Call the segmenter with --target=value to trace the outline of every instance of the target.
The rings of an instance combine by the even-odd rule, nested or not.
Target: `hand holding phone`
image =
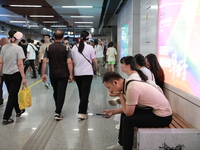
[[[109,115],[97,113],[96,115],[104,117],[111,117]]]

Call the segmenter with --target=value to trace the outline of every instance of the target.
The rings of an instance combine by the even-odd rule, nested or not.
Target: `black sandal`
[[[6,125],[14,122],[14,120],[10,118],[8,119],[3,119],[3,120],[2,124]]]
[[[17,112],[16,117],[20,117],[22,113],[23,114],[25,111],[25,109],[23,109],[19,111],[21,112],[19,113],[18,114]]]

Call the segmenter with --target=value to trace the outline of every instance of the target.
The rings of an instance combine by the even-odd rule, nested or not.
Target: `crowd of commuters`
[[[117,114],[121,114],[119,130],[119,140],[117,144],[106,149],[122,148],[125,150],[131,150],[133,145],[133,135],[134,137],[133,127],[164,127],[169,125],[172,119],[172,112],[169,103],[162,92],[160,92],[156,86],[159,86],[163,91],[164,85],[164,73],[155,54],[150,54],[145,57],[141,54],[137,54],[134,56],[127,56],[120,58],[120,65],[121,71],[125,73],[128,77],[128,79],[122,78],[119,74],[115,72],[115,66],[118,59],[117,52],[112,41],[109,43],[107,49],[104,43],[100,38],[95,46],[95,41],[90,40],[92,37],[90,33],[86,31],[82,31],[80,34],[80,41],[71,45],[68,38],[64,37],[64,32],[60,30],[55,31],[52,38],[48,35],[44,35],[44,38],[34,46],[34,40],[28,37],[27,41],[28,45],[24,39],[20,40],[23,36],[21,32],[14,30],[10,30],[8,39],[3,37],[0,41],[0,89],[0,106],[3,106],[2,82],[4,81],[8,90],[8,99],[3,118],[3,124],[5,125],[14,122],[14,120],[10,118],[14,107],[16,113],[16,117],[20,117],[25,111],[25,109],[21,110],[19,109],[18,100],[18,94],[21,84],[26,85],[27,83],[25,75],[30,66],[33,73],[32,79],[36,79],[39,75],[41,77],[47,88],[53,87],[53,96],[55,103],[55,114],[54,118],[57,120],[61,120],[65,117],[62,116],[62,110],[65,100],[66,90],[69,82],[75,81],[79,92],[78,119],[83,120],[88,119],[87,112],[92,81],[95,73],[99,76],[103,75],[103,83],[108,90],[110,96],[115,97],[117,101],[116,104],[120,104],[118,108],[103,111],[107,118]],[[108,66],[107,73],[105,70],[105,62]]]

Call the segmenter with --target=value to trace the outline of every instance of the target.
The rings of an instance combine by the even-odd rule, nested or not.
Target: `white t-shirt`
[[[73,47],[71,51],[72,57],[74,64],[74,74],[75,76],[90,75],[94,75],[93,71],[93,67],[92,66],[84,57],[85,56],[92,64],[92,59],[96,58],[95,57],[94,48],[90,45],[85,42],[84,41],[85,46],[82,53],[84,54],[82,56],[82,54],[78,52],[78,47],[76,47],[80,45],[75,46],[77,45],[73,46]]]
[[[35,50],[37,50],[36,46],[30,43],[29,43],[27,47],[27,53],[29,53],[28,56],[28,58],[26,59],[31,60],[35,60],[36,59],[36,55]]]
[[[151,80],[155,82],[155,79],[153,74],[150,70],[145,67],[141,67],[140,69],[148,78],[148,80]]]
[[[99,44],[95,46],[95,48],[96,58],[100,58],[104,57],[103,53],[104,49],[104,45],[99,45]]]
[[[22,47],[17,45],[13,43],[9,43],[5,45],[4,45],[1,50],[0,54],[0,58],[1,56],[3,60],[3,69],[2,73],[5,74],[13,74],[19,71],[18,66],[18,59],[23,59],[25,58],[24,53]]]
[[[116,61],[115,56],[116,54],[117,56],[117,52],[115,48],[113,47],[109,47],[107,50],[106,54],[108,57],[108,61]]]
[[[141,81],[141,79],[138,73],[134,73],[130,75],[128,79],[132,79]]]
[[[151,87],[153,86],[149,84],[148,83],[136,81],[133,81],[129,83],[127,87],[127,91],[125,91],[126,95],[125,94],[126,100],[126,105],[132,105],[136,106],[137,105],[141,107],[149,106],[153,108],[153,113],[161,117],[166,117],[172,115],[172,111],[169,102],[163,94],[155,88]],[[127,82],[128,80],[124,81]]]

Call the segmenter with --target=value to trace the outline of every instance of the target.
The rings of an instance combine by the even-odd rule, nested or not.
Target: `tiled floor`
[[[114,128],[118,122],[114,121],[113,117],[109,119],[105,119],[100,116],[96,116],[95,114],[100,112],[104,109],[114,108],[116,106],[110,106],[107,102],[108,98],[107,89],[103,86],[101,77],[94,76],[91,90],[89,106],[88,111],[89,115],[88,119],[84,121],[80,121],[77,119],[77,115],[79,100],[77,87],[75,82],[68,84],[65,101],[62,114],[63,114],[64,118],[63,120],[58,122],[54,120],[54,102],[52,94],[52,86],[49,90],[45,87],[43,82],[39,79],[31,79],[28,76],[28,86],[31,86],[32,98],[32,106],[26,109],[26,111],[21,117],[17,118],[15,116],[15,110],[12,117],[15,121],[14,123],[7,125],[0,125],[0,150],[59,150],[105,150],[105,148],[116,143],[118,135],[118,130]],[[4,109],[6,104],[5,101],[4,107],[0,107],[0,115],[3,116]],[[5,91],[4,98],[7,99],[7,94]],[[6,91],[5,85],[3,90]]]

